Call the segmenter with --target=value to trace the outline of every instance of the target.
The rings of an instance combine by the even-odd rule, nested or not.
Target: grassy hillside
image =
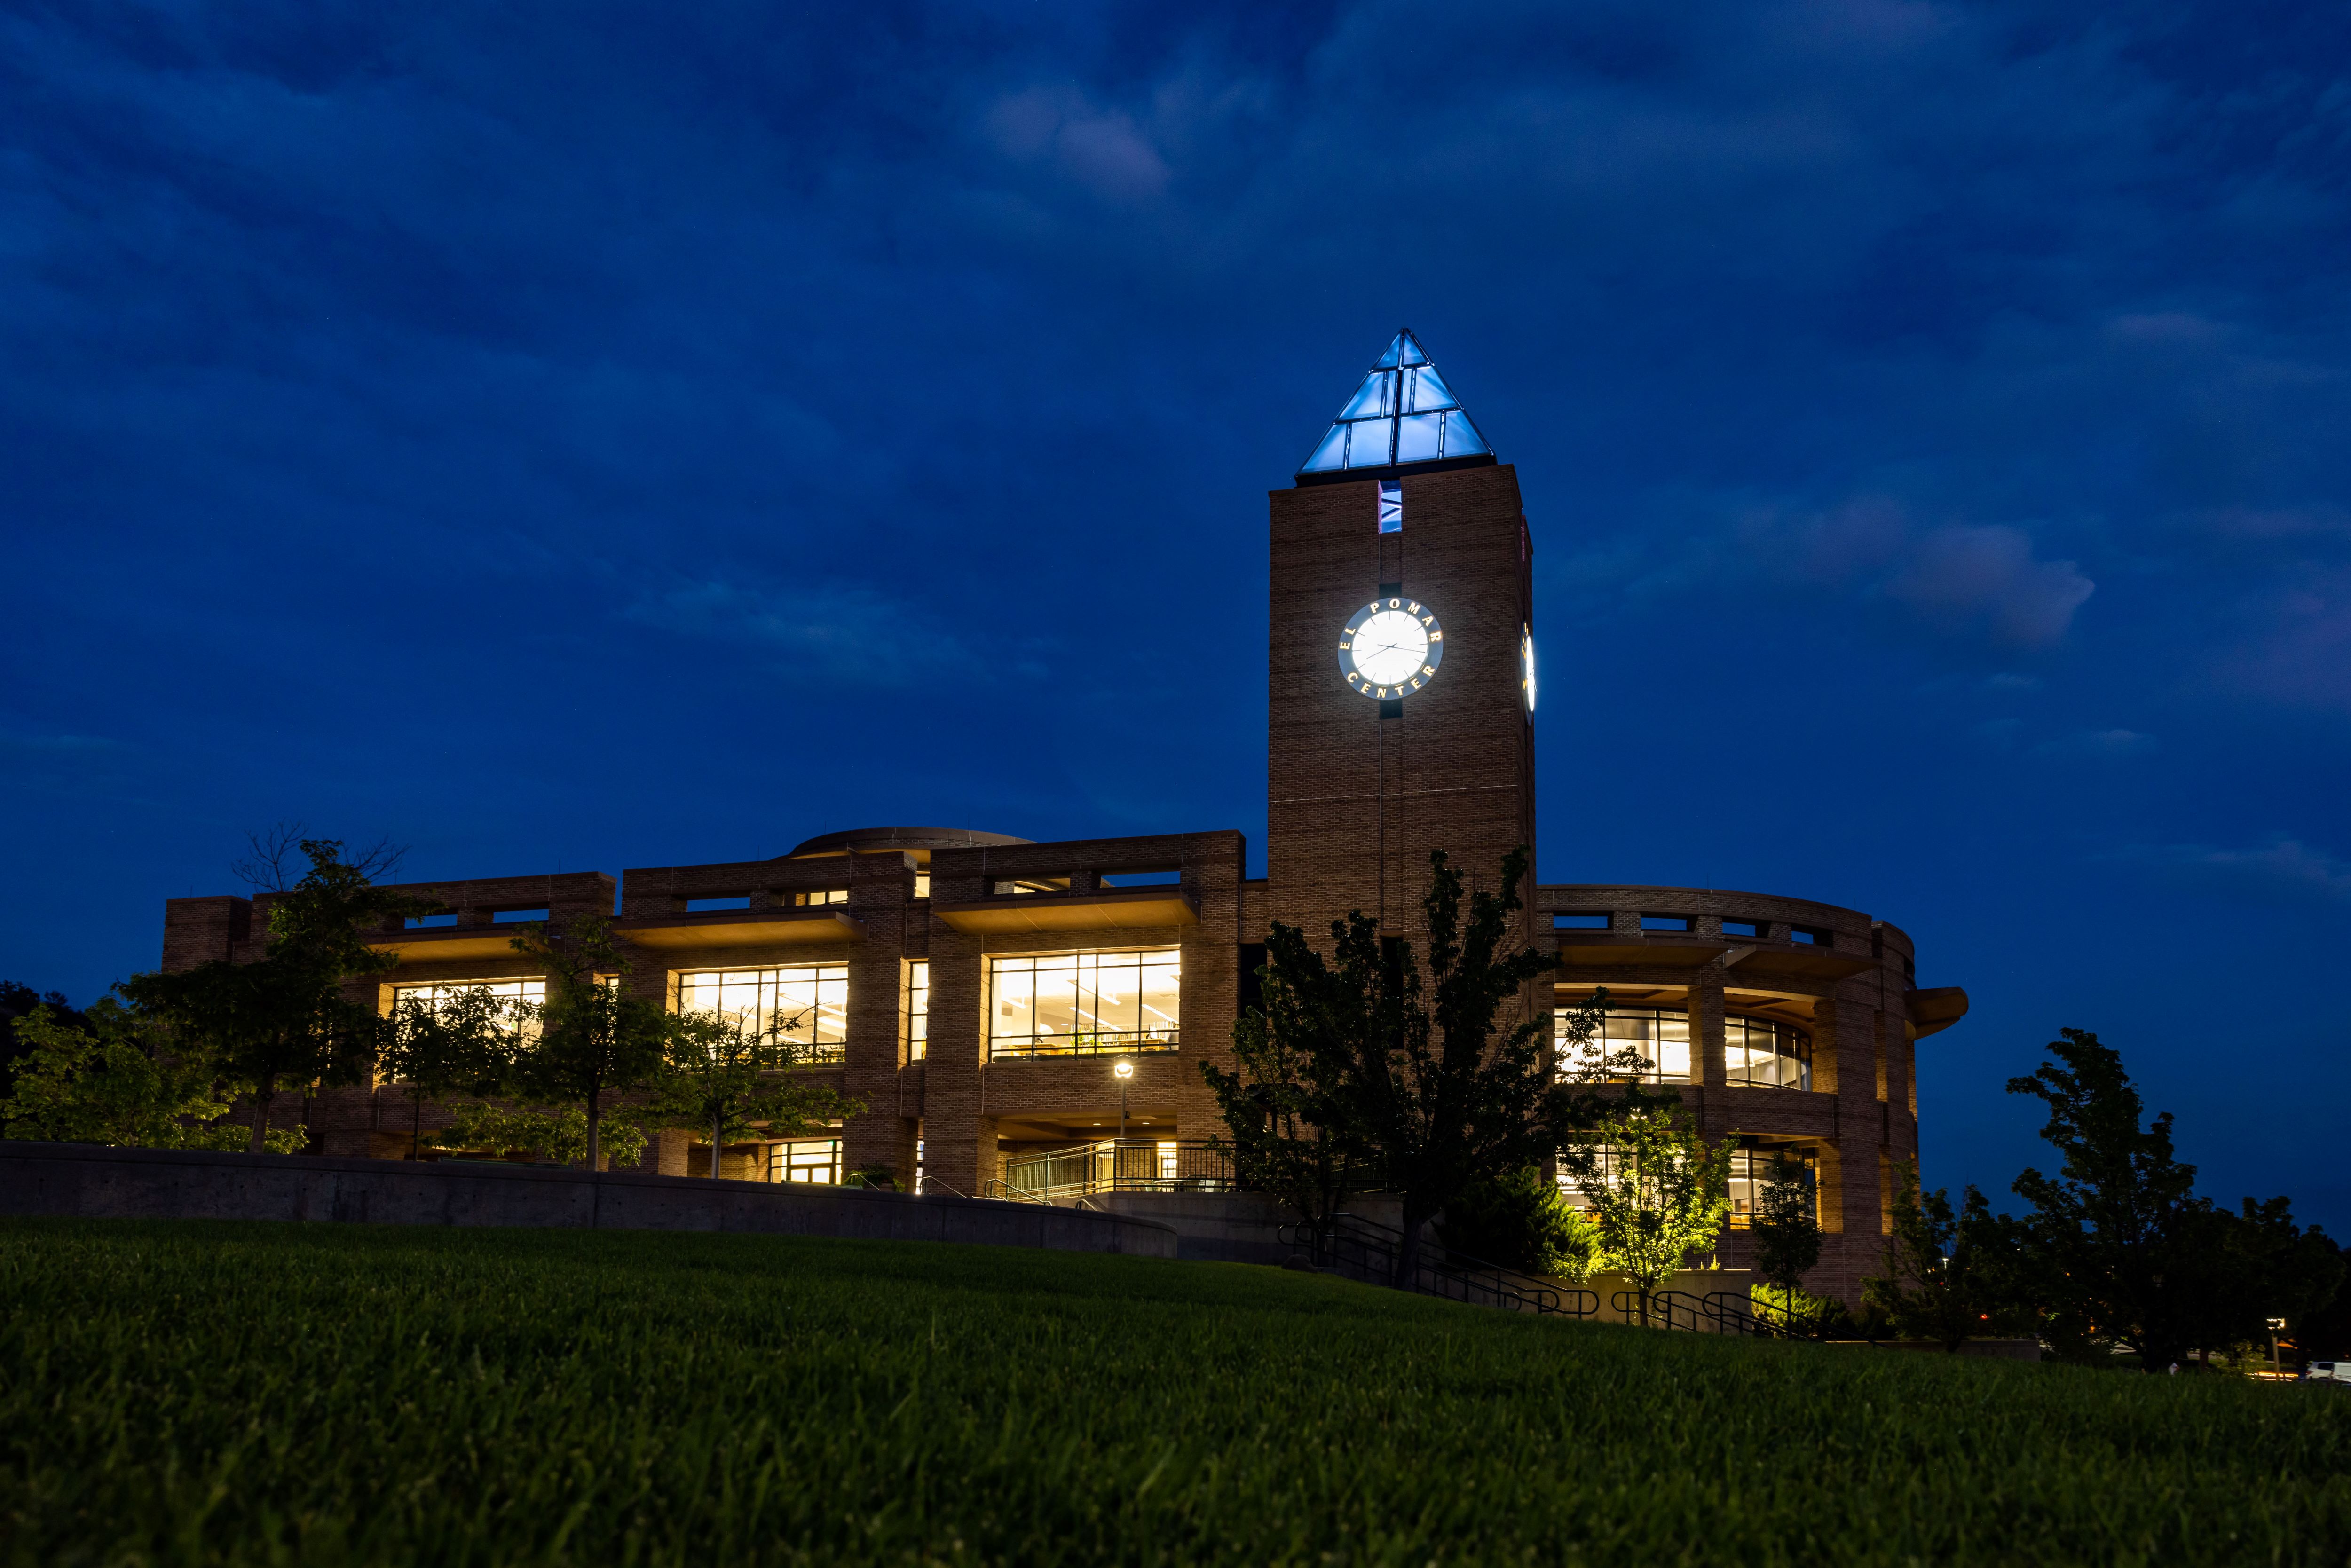
[[[0,1225],[0,1516],[10,1565],[257,1563],[695,1564],[880,1563],[1720,1563],[2015,1562],[2336,1563],[2351,1550],[2351,1400],[2330,1391],[1718,1340],[1515,1317],[1278,1270],[971,1248],[785,1239],[176,1223],[17,1222]]]

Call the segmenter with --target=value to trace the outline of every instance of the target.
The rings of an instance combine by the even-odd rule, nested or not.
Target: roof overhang
[[[1909,994],[1909,1009],[1914,1038],[1922,1038],[1948,1028],[1962,1019],[1969,1009],[1970,1000],[1963,988],[1948,987],[1912,990]]]
[[[1726,967],[1739,979],[1782,977],[1816,981],[1836,981],[1867,971],[1877,964],[1874,958],[1792,945],[1788,946],[1750,946],[1735,949],[1725,958]]]
[[[1680,936],[1657,936],[1603,934],[1558,933],[1556,941],[1560,965],[1580,968],[1625,967],[1672,968],[1698,968],[1730,949],[1730,944]]]
[[[512,940],[519,929],[518,925],[421,929],[369,940],[367,946],[374,952],[395,954],[403,963],[451,961],[512,955]]]
[[[973,901],[932,904],[932,914],[952,928],[969,933],[1036,933],[1108,929],[1144,929],[1196,925],[1199,919],[1196,904],[1182,888],[1153,887],[1061,894],[999,896]]]
[[[708,914],[642,919],[618,923],[614,934],[637,946],[656,949],[743,947],[863,941],[865,925],[835,909],[817,909],[754,912],[716,916]]]

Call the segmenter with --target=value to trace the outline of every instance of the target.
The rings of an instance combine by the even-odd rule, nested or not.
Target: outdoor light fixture
[[[1114,1063],[1113,1071],[1119,1083],[1121,1095],[1121,1106],[1118,1138],[1122,1144],[1127,1136],[1128,1094],[1128,1082],[1134,1075],[1134,1066],[1131,1060],[1122,1059]],[[1115,1163],[1113,1168],[1113,1181],[1115,1181]]]

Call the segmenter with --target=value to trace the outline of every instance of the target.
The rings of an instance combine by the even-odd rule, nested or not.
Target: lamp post
[[[1133,1061],[1122,1058],[1114,1063],[1113,1072],[1119,1085],[1121,1099],[1118,1138],[1113,1146],[1112,1160],[1112,1186],[1114,1191],[1119,1189],[1123,1174],[1123,1148],[1127,1132],[1128,1099],[1128,1086],[1134,1071]]]

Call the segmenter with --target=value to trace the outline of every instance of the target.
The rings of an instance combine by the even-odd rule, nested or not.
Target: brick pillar
[[[910,1189],[914,1172],[914,1122],[902,1113],[900,1074],[904,1061],[905,961],[915,862],[901,852],[851,855],[850,914],[866,926],[866,937],[851,953],[849,1015],[845,1030],[843,1091],[866,1104],[864,1113],[844,1119],[842,1152],[843,1174],[876,1165],[891,1167],[902,1189]]]
[[[1694,976],[1687,993],[1687,1015],[1695,1077],[1703,1089],[1713,1091],[1726,1087],[1727,1078],[1724,1009],[1724,974],[1719,959],[1710,962]]]
[[[983,1077],[986,1043],[985,967],[980,941],[935,920],[930,932],[931,989],[922,1133],[926,1176],[958,1193],[976,1196],[984,1183],[998,1175],[996,1122],[986,1113]],[[968,878],[969,893],[953,882],[934,881],[934,898],[941,900],[978,896],[979,878]]]
[[[1814,1045],[1816,1061],[1825,1056],[1836,1064],[1837,1129],[1837,1178],[1835,1190],[1823,1189],[1823,1207],[1835,1206],[1840,1232],[1823,1247],[1823,1283],[1849,1304],[1858,1305],[1861,1277],[1879,1267],[1883,1248],[1879,1155],[1880,1103],[1876,1096],[1876,1046],[1872,1009],[1834,998],[1823,998],[1816,1007]]]

